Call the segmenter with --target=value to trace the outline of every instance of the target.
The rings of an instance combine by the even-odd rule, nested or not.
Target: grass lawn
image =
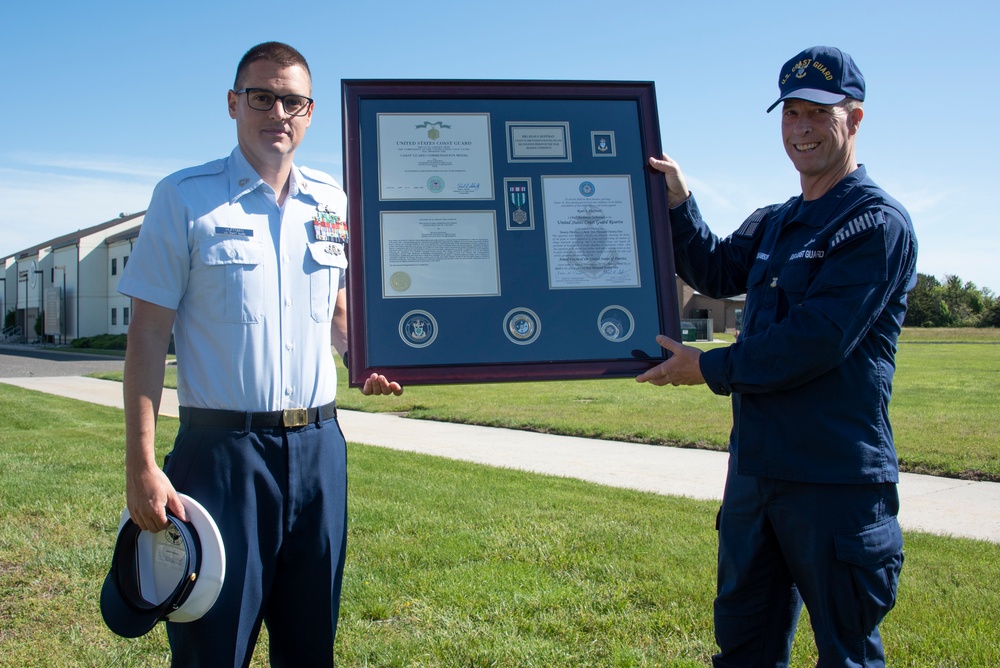
[[[714,503],[668,497],[352,444],[350,448],[350,539],[336,661],[341,667],[592,667],[705,666],[713,650],[711,610],[715,567]],[[137,641],[117,638],[102,623],[98,607],[99,590],[108,566],[124,496],[122,412],[0,384],[0,666],[167,666],[168,654],[162,627]],[[907,532],[905,564],[898,605],[882,626],[891,666],[1000,666],[996,610],[1000,610],[1000,545]],[[793,666],[816,664],[806,618],[802,621],[794,652]],[[170,445],[178,423],[162,418],[157,441],[161,459]],[[261,647],[253,665],[267,665]]]
[[[725,450],[732,421],[730,399],[713,394],[704,387],[657,388],[628,379],[448,386],[415,386],[407,388],[402,396],[373,401],[342,385],[337,400],[342,407],[359,410],[404,413],[410,417],[498,426],[605,439]],[[1000,421],[996,417],[1000,399],[1000,329],[959,329],[937,330],[905,329],[899,347],[893,397],[890,409],[902,468],[906,471],[1000,482]],[[697,344],[704,348],[725,344]]]
[[[725,450],[732,421],[730,398],[715,395],[703,387],[658,388],[629,379],[407,387],[403,395],[372,400],[346,387],[345,374],[341,372],[338,405],[348,409],[377,412],[395,412],[415,418],[495,426],[622,441]],[[995,419],[1000,400],[1000,329],[905,329],[899,347],[891,413],[901,466],[904,471],[1000,482],[1000,420]],[[176,367],[170,367],[164,384],[176,388]],[[120,372],[93,375],[121,380]],[[727,344],[697,344],[704,348]]]

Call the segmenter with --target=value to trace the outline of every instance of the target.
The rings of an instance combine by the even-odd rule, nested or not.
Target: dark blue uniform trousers
[[[267,625],[271,666],[332,666],[346,545],[346,444],[336,418],[295,428],[275,427],[238,431],[182,425],[163,469],[177,490],[195,498],[214,517],[223,539],[226,553],[226,576],[219,599],[202,619],[186,623],[166,623],[174,666],[248,666],[262,622]]]
[[[719,519],[718,589],[714,606],[716,639],[721,651],[713,658],[715,667],[787,666],[802,603],[807,607],[819,654],[818,667],[885,666],[885,661],[878,624],[896,602],[898,579],[903,560],[901,531],[897,521],[898,497],[895,484],[820,484],[792,482],[737,474],[732,456]]]

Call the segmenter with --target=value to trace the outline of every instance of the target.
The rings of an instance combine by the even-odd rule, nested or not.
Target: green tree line
[[[964,282],[956,275],[946,275],[943,283],[934,276],[918,273],[916,285],[908,296],[908,308],[904,324],[909,327],[1000,327],[1000,299],[988,288],[980,288],[971,282]]]

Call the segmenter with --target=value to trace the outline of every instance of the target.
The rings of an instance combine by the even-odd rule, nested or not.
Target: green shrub
[[[110,335],[112,334],[104,334],[91,337],[82,337],[75,339],[71,342],[71,346],[75,348],[107,350],[126,350],[127,336],[124,334]]]
[[[127,334],[121,334],[114,335],[108,334],[104,334],[91,337],[81,337],[73,340],[70,344],[73,348],[99,350],[113,350],[124,351],[127,347]],[[170,341],[168,347],[168,354],[173,355],[175,351],[173,335],[171,335]]]

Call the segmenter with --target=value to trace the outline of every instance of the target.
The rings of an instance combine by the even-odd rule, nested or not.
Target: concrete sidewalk
[[[725,453],[540,434],[531,432],[409,419],[392,415],[340,410],[340,422],[349,441],[445,457],[488,465],[581,479],[605,485],[700,499],[720,499],[726,475],[727,457]],[[980,539],[1000,543],[1000,483],[978,482],[902,473],[899,488],[901,500],[900,522],[905,529]],[[123,404],[121,383],[77,376],[0,379],[0,382],[98,404],[121,408]],[[159,414],[176,418],[179,412],[175,390],[164,390]]]

